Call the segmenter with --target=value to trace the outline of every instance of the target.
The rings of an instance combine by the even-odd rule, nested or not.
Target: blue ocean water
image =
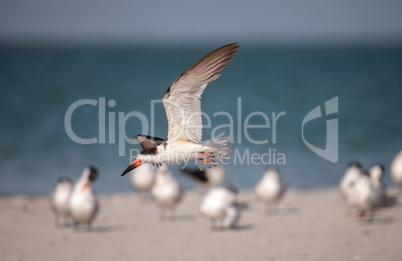
[[[202,109],[210,119],[203,131],[203,140],[208,140],[216,129],[224,130],[231,136],[233,152],[226,168],[227,176],[237,187],[248,189],[255,185],[267,165],[274,164],[280,169],[284,179],[292,188],[319,188],[336,186],[349,161],[360,160],[366,168],[377,162],[383,163],[387,169],[385,181],[390,185],[389,166],[393,158],[402,148],[402,48],[352,48],[243,46],[218,79],[207,87],[202,98]],[[100,177],[94,186],[98,193],[130,192],[129,177],[119,177],[130,161],[130,149],[140,150],[139,146],[124,142],[125,137],[132,139],[140,133],[166,137],[167,121],[161,103],[156,102],[152,108],[151,100],[159,100],[172,81],[201,57],[219,46],[208,46],[193,48],[93,48],[34,46],[4,46],[0,47],[0,194],[49,194],[60,175],[76,179],[87,165],[95,165],[100,171]],[[338,161],[333,163],[312,152],[304,143],[302,137],[302,122],[305,116],[317,106],[321,106],[324,115],[304,125],[305,140],[324,150],[326,143],[326,120],[337,119],[339,124]],[[73,104],[78,105],[71,115],[71,128],[75,135],[93,144],[80,144],[69,137],[65,124],[66,114]],[[326,116],[323,109],[325,102],[338,96],[338,114]],[[172,165],[172,171],[187,188],[195,187],[186,177],[180,176],[179,165]],[[152,125],[154,134],[148,128]]]

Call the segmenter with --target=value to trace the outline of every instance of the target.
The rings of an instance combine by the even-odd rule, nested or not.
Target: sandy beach
[[[157,207],[151,202],[145,203],[133,194],[117,195],[100,195],[101,210],[96,220],[92,231],[75,231],[71,228],[55,228],[54,217],[50,209],[47,197],[30,197],[22,196],[4,197],[0,199],[0,252],[3,260],[233,260],[401,260],[400,241],[402,237],[402,208],[400,204],[394,207],[381,210],[371,223],[358,222],[356,217],[348,214],[336,189],[320,190],[290,191],[286,196],[278,212],[265,217],[262,204],[255,201],[253,193],[243,191],[240,195],[241,202],[249,206],[244,210],[238,229],[226,231],[211,231],[207,220],[200,216],[198,210],[202,194],[198,191],[189,191],[178,209],[176,220],[164,221],[159,220]]]

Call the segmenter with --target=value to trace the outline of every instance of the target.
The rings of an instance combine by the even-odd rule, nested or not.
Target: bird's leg
[[[215,224],[215,220],[214,219],[210,219],[210,230],[213,231],[216,229]]]
[[[217,230],[223,230],[224,228],[222,222],[223,224],[223,219],[221,219],[217,221]]]
[[[358,217],[358,218],[360,221],[364,219],[365,215],[365,212],[364,211],[360,211]]]
[[[94,229],[93,228],[91,224],[91,223],[88,222],[87,225],[87,231],[90,232]]]
[[[198,159],[206,162],[211,162],[211,159],[209,158],[214,158],[214,155],[203,152],[200,152],[200,154],[202,154],[206,156],[208,158],[200,158]]]
[[[74,231],[77,232],[79,232],[80,228],[77,222],[73,222]]]
[[[213,155],[205,153],[206,152],[202,152],[200,153],[208,157],[213,157]]]

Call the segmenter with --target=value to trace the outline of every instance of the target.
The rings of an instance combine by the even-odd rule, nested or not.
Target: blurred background
[[[49,194],[60,175],[77,179],[87,165],[92,164],[100,169],[100,179],[94,185],[98,193],[131,192],[128,178],[119,176],[130,162],[129,149],[140,149],[138,145],[125,144],[125,156],[119,156],[119,141],[117,136],[114,143],[109,142],[108,117],[106,121],[106,144],[79,145],[68,137],[64,124],[65,112],[75,102],[84,99],[115,101],[116,105],[112,108],[106,106],[106,116],[110,112],[116,114],[115,131],[125,127],[118,123],[118,113],[141,112],[150,119],[151,99],[160,99],[173,80],[205,54],[225,44],[238,41],[242,47],[217,81],[209,85],[202,97],[202,110],[212,117],[212,128],[229,122],[226,117],[212,115],[223,110],[233,115],[234,126],[238,126],[238,98],[241,97],[241,125],[250,113],[260,111],[270,116],[274,113],[287,112],[278,120],[276,144],[272,142],[272,129],[256,129],[249,132],[254,140],[269,139],[269,144],[255,145],[247,141],[242,130],[234,129],[233,149],[242,155],[246,152],[262,154],[275,151],[284,155],[287,164],[277,165],[289,186],[297,188],[323,188],[337,186],[349,161],[358,160],[366,168],[379,161],[387,167],[386,182],[390,185],[389,166],[394,157],[402,148],[402,7],[401,1],[341,1],[324,2],[316,0],[294,1],[248,1],[240,4],[229,0],[215,1],[134,1],[74,0],[61,2],[48,0],[26,1],[0,1],[0,195],[21,194]],[[339,162],[332,163],[316,155],[304,145],[301,135],[302,120],[312,109],[335,97],[339,98],[339,113],[333,117],[339,119]],[[235,185],[245,189],[254,187],[267,165],[235,164],[234,154],[226,167],[227,176]],[[95,106],[82,106],[72,116],[73,131],[82,138],[99,137],[99,108]],[[325,148],[326,118],[322,117],[311,122],[305,128],[306,140],[318,147]],[[155,136],[166,137],[167,123],[162,105],[156,105]],[[126,121],[125,132],[130,139],[141,133],[142,127],[138,119],[133,118]],[[189,189],[192,185],[187,179],[179,175],[178,166],[174,164],[174,172]],[[264,124],[264,118],[255,116],[249,124]],[[211,128],[203,131],[203,140],[211,137]],[[239,130],[243,142],[238,142]]]

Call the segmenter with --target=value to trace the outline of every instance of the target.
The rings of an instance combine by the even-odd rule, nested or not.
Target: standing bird
[[[156,177],[156,181],[151,191],[152,196],[160,208],[160,218],[163,219],[165,218],[165,210],[169,210],[172,214],[172,217],[174,217],[173,213],[174,213],[177,206],[183,197],[184,191],[177,180],[172,177],[166,165],[165,165],[160,168],[159,169]]]
[[[67,225],[67,224],[69,217],[69,202],[72,189],[72,184],[70,179],[66,177],[60,177],[54,190],[52,194],[50,199],[51,201],[51,207],[53,211],[55,214],[55,222],[56,226],[65,225],[63,226]],[[60,219],[62,219],[62,224],[60,224]]]
[[[371,221],[373,218],[375,213],[379,208],[383,206],[380,198],[371,181],[369,173],[363,171],[355,181],[351,189],[350,194],[350,201],[352,206],[357,210],[359,214],[358,216],[362,221],[365,217],[367,221]]]
[[[210,189],[204,197],[201,204],[200,209],[201,214],[205,217],[210,220],[211,224],[211,229],[230,228],[234,228],[240,218],[240,209],[237,203],[237,189],[232,189],[235,187],[215,187]]]
[[[223,132],[204,144],[201,144],[202,132],[202,118],[200,98],[207,84],[217,79],[226,65],[231,61],[233,56],[237,53],[238,46],[236,42],[217,49],[202,58],[177,78],[167,89],[162,99],[163,104],[167,115],[168,123],[168,130],[166,140],[144,135],[137,135],[136,137],[143,149],[143,150],[132,163],[123,171],[122,176],[128,172],[144,163],[151,163],[157,165],[166,163],[183,162],[192,160],[196,160],[198,167],[202,170],[219,164],[229,157],[231,152],[228,138]]]
[[[391,164],[391,169],[390,167],[391,175],[392,179],[395,184],[402,190],[402,151],[398,154],[397,154],[395,158]]]
[[[265,213],[268,214],[269,210],[269,205],[276,205],[275,209],[278,210],[279,202],[285,194],[287,188],[284,182],[280,179],[280,174],[277,168],[271,166],[268,167],[259,183],[257,185],[255,189],[256,194],[258,199],[259,199],[265,203]]]
[[[69,204],[70,214],[74,224],[77,229],[77,225],[86,224],[89,228],[95,217],[99,209],[99,205],[97,197],[93,193],[91,187],[92,182],[94,182],[98,175],[98,171],[93,167],[88,167],[84,169],[84,170],[80,178],[76,183],[73,190],[70,200]]]
[[[153,169],[151,164],[144,164],[144,165],[138,168],[133,170],[131,174],[131,183],[133,188],[140,193],[143,197],[144,198],[147,196],[155,182],[155,174],[154,169]]]
[[[358,162],[350,162],[345,172],[345,173],[340,182],[339,187],[341,194],[342,197],[345,201],[348,211],[350,211],[352,204],[351,200],[352,200],[351,194],[354,186],[357,179],[361,176],[362,168],[361,164]]]
[[[225,179],[225,172],[223,167],[219,165],[213,168],[205,169],[206,170],[190,169],[186,168],[181,170],[183,173],[189,176],[199,184],[204,187],[216,187],[222,184]]]

